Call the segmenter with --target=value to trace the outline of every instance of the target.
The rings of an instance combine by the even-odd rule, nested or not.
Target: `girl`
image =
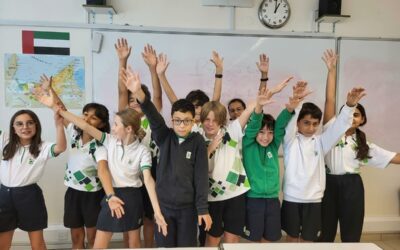
[[[41,136],[41,125],[39,120],[35,113],[29,110],[20,110],[13,115],[10,121],[9,132],[8,137],[0,130],[0,147],[2,158],[0,169],[0,235],[1,249],[10,249],[14,230],[17,228],[28,232],[32,249],[46,249],[43,233],[43,229],[47,227],[47,213],[44,198],[41,190],[37,183],[43,175],[45,166],[49,158],[53,158],[66,150],[66,142],[63,125],[63,119],[55,112],[54,118],[56,126],[56,144],[42,141]]]
[[[353,115],[353,122],[352,127],[348,129],[339,142],[326,156],[327,175],[326,176],[326,188],[322,202],[322,231],[318,241],[327,242],[333,242],[336,235],[338,221],[340,225],[341,242],[359,242],[361,236],[364,218],[364,192],[363,183],[359,173],[362,166],[372,166],[380,168],[384,168],[389,164],[400,164],[400,154],[382,149],[376,145],[367,141],[365,133],[360,130],[360,127],[366,124],[367,120],[365,109],[361,104],[358,104]],[[336,95],[336,73],[337,55],[331,50],[327,50],[324,54],[323,59],[328,69],[325,110],[323,119],[324,129],[328,128],[335,119]]]
[[[97,224],[97,230],[94,248],[107,248],[108,244],[111,239],[113,232],[128,232],[130,248],[140,248],[140,234],[139,229],[142,223],[142,197],[140,189],[142,182],[140,177],[142,172],[144,181],[154,209],[156,222],[159,226],[159,230],[166,234],[166,224],[160,210],[155,190],[155,184],[150,172],[151,164],[150,153],[145,146],[139,143],[137,136],[140,126],[140,117],[138,113],[131,109],[127,109],[116,114],[114,123],[112,129],[113,135],[103,132],[92,126],[79,117],[65,110],[60,110],[59,113],[66,119],[72,122],[78,127],[92,136],[107,148],[109,165],[115,193],[110,193],[102,200],[102,205]],[[50,90],[49,95],[43,94],[39,97],[39,101],[49,107],[55,107],[55,99],[53,94]],[[106,205],[114,196],[120,197],[125,204],[125,209],[115,208]],[[118,218],[121,214],[125,214],[122,218]],[[114,212],[118,216],[114,219]]]
[[[107,180],[100,181],[98,173],[103,173],[103,179],[111,180],[108,170],[107,161],[107,151],[102,145],[86,132],[79,129],[69,122],[64,119],[64,124],[69,140],[69,147],[68,162],[65,171],[64,183],[68,188],[65,195],[64,202],[64,226],[71,229],[72,249],[81,249],[85,248],[85,233],[87,238],[88,248],[92,248],[95,240],[97,219],[100,211],[100,203],[104,196],[103,187]],[[85,105],[82,111],[83,119],[89,124],[104,132],[110,133],[109,114],[107,108],[100,104],[94,103],[90,103]],[[44,75],[41,78],[42,89],[51,91],[55,93],[52,87],[52,79]],[[105,188],[110,189],[108,193],[112,193],[112,184]],[[57,103],[65,109],[65,107],[58,98]]]

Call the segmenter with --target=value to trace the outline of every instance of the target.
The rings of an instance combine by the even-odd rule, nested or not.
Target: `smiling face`
[[[131,129],[130,128],[129,130],[130,126],[126,127],[124,125],[122,122],[122,118],[117,115],[115,115],[114,122],[112,128],[112,133],[118,138],[116,139],[122,140],[127,137]]]
[[[301,119],[297,122],[298,132],[302,134],[307,137],[311,137],[312,136],[317,132],[320,122],[320,120],[316,118],[314,118],[309,114],[307,114]]]
[[[268,126],[265,126],[261,129],[260,129],[256,137],[256,139],[257,143],[261,145],[263,147],[267,147],[272,141],[274,137],[274,135],[273,131],[268,128],[266,127]]]
[[[102,128],[104,124],[102,123],[101,119],[96,116],[96,113],[94,109],[90,109],[90,110],[84,112],[83,115],[83,119],[89,124],[94,127],[98,128]]]
[[[353,119],[352,128],[356,129],[357,128],[358,128],[363,125],[364,125],[365,119],[361,112],[358,108],[356,108],[353,114]]]
[[[13,123],[13,126],[15,133],[19,138],[19,140],[22,145],[29,145],[32,139],[35,135],[37,131],[36,127],[36,123],[32,117],[28,114],[25,114],[27,113],[16,116]]]
[[[219,124],[218,120],[217,120],[213,111],[210,111],[206,117],[202,124],[205,133],[208,138],[214,138],[218,133],[221,127],[221,124]]]

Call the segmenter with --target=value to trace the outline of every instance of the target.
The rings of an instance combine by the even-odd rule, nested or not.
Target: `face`
[[[215,118],[215,115],[213,111],[210,111],[207,116],[205,120],[203,122],[203,128],[207,137],[212,138],[217,135],[219,131],[221,126]]]
[[[241,115],[244,110],[244,109],[243,105],[239,102],[233,102],[229,105],[228,109],[231,121],[236,119]]]
[[[200,123],[201,122],[200,120],[200,116],[202,108],[202,106],[198,105],[194,105],[195,107],[195,115],[194,119],[196,123]]]
[[[130,96],[128,102],[128,107],[140,113],[141,115],[142,113],[142,111],[140,105],[134,97]]]
[[[116,139],[122,140],[127,137],[128,134],[130,130],[128,129],[131,127],[125,127],[122,122],[121,118],[117,115],[116,115],[114,119],[114,122],[112,128],[112,133],[118,138]]]
[[[178,111],[177,111],[173,113],[172,120],[172,126],[174,131],[178,136],[182,137],[186,137],[190,133],[193,126],[194,121],[193,116],[190,112],[185,112],[185,113]]]
[[[36,124],[30,115],[26,114],[21,114],[16,117],[14,121],[13,125],[15,132],[19,138],[20,139],[20,143],[24,145],[30,143],[31,139],[35,136],[36,132]]]
[[[268,128],[266,127],[268,126],[264,126],[258,133],[256,139],[257,143],[261,145],[263,147],[267,147],[272,141],[274,136],[273,131]]]
[[[311,117],[311,115],[307,114],[309,115],[305,115],[301,120],[297,122],[297,125],[299,133],[303,134],[304,136],[309,137],[313,136],[317,131],[320,123],[320,120]]]
[[[353,115],[353,119],[352,128],[356,128],[360,127],[363,122],[364,122],[364,118],[361,113],[359,109],[356,108]]]
[[[84,112],[83,114],[83,118],[86,122],[92,126],[97,128],[101,128],[103,125],[102,121],[95,115],[95,111],[94,109],[90,109],[90,110]]]

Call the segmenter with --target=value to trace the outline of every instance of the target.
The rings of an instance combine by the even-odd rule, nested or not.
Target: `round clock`
[[[258,15],[261,22],[261,23],[270,28],[275,29],[279,28],[285,25],[289,19],[290,15],[290,8],[289,3],[285,0],[264,0],[261,4],[259,8]]]

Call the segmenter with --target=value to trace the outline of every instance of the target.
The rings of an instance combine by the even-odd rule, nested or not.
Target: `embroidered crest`
[[[186,153],[186,159],[191,159],[191,153],[192,152],[188,151]]]

